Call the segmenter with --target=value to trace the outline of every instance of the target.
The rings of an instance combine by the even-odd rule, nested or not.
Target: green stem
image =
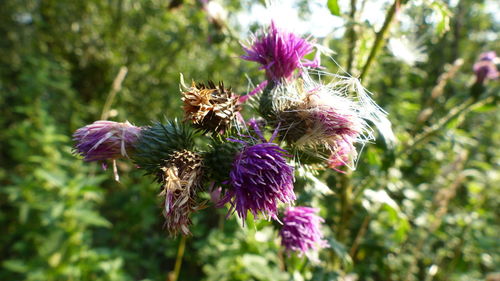
[[[274,115],[272,102],[273,102],[271,94],[272,89],[276,86],[275,82],[270,79],[269,78],[267,86],[264,89],[259,101],[259,111],[262,116],[267,120],[272,120]]]
[[[186,241],[186,236],[183,235],[179,243],[177,255],[175,264],[173,272],[169,273],[168,280],[171,281],[177,281],[179,276],[182,263],[182,261],[185,249]]]
[[[350,5],[351,3],[350,17],[350,21],[351,21],[349,30],[348,35],[349,42],[348,46],[347,73],[351,73],[354,60],[354,53],[356,46],[357,37],[356,30],[356,8],[357,0],[351,0]]]
[[[379,51],[384,44],[384,40],[393,22],[395,16],[401,7],[407,0],[395,0],[393,4],[387,13],[384,23],[381,29],[377,32],[376,36],[375,41],[371,50],[368,58],[363,67],[359,78],[362,79],[366,76],[368,71],[372,64]]]
[[[336,240],[340,243],[345,245],[348,236],[349,226],[349,221],[351,216],[352,210],[353,195],[352,176],[352,172],[347,170],[344,174],[337,175],[337,184],[339,192],[340,202],[340,217],[336,225],[332,225],[332,229],[336,235]],[[330,265],[333,270],[341,270],[341,263],[339,258],[332,250],[331,260]]]
[[[340,219],[339,224],[337,230],[337,240],[341,243],[345,244],[347,236],[348,229],[348,225],[350,217],[352,205],[352,188],[351,173],[346,172],[345,174],[340,175],[340,209],[341,207],[340,214]]]

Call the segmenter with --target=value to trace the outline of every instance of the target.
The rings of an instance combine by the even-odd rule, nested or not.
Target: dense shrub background
[[[146,125],[149,121],[182,116],[178,92],[179,72],[189,79],[223,81],[239,93],[246,93],[249,78],[256,83],[262,78],[255,65],[238,59],[241,54],[239,26],[232,20],[223,24],[211,22],[198,1],[120,0],[99,1],[5,0],[0,2],[0,185],[0,280],[167,280],[175,262],[180,238],[170,238],[162,229],[162,220],[157,197],[158,187],[128,163],[120,162],[121,183],[113,182],[110,170],[102,172],[98,164],[85,164],[71,154],[71,135],[74,130],[107,114],[115,121],[129,120],[137,125]],[[402,11],[407,16],[394,23],[389,36],[394,37],[404,34],[419,37],[428,55],[427,61],[410,66],[394,57],[385,46],[381,49],[363,83],[375,94],[374,98],[388,113],[399,141],[395,148],[387,148],[382,140],[366,147],[347,190],[341,182],[347,178],[336,172],[324,172],[319,176],[329,184],[327,191],[304,179],[298,179],[296,188],[302,192],[298,202],[320,207],[327,226],[325,233],[332,247],[320,253],[321,265],[315,265],[296,257],[286,257],[280,249],[275,228],[269,222],[249,223],[243,230],[234,217],[225,222],[226,210],[211,209],[194,215],[193,236],[188,238],[179,280],[329,280],[357,276],[359,280],[482,280],[500,267],[499,248],[499,194],[500,114],[497,108],[499,81],[489,81],[480,99],[472,100],[469,90],[473,82],[472,64],[482,51],[499,49],[498,5],[480,0],[436,1],[407,2]],[[319,41],[337,52],[332,56],[345,68],[348,64],[352,27],[357,35],[357,47],[350,69],[356,76],[365,62],[378,28],[367,22],[350,19],[347,1],[339,1],[347,32],[343,37],[331,36]],[[229,0],[221,2],[231,14],[259,3]],[[421,142],[411,146],[413,140],[447,116],[452,117]],[[455,62],[457,70],[446,82],[441,92],[435,88],[442,73],[448,73]],[[122,85],[113,89],[113,80],[124,66],[128,71]],[[102,110],[112,91],[117,93],[111,105],[111,114]],[[306,21],[310,15],[306,1],[297,1]],[[340,71],[334,62],[326,60],[325,65],[330,72]],[[431,113],[425,121],[419,117],[427,107]],[[391,3],[387,3],[379,13],[382,18]],[[434,25],[429,19],[438,17]]]

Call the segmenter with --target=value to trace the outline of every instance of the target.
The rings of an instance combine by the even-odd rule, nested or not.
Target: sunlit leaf
[[[329,11],[330,9],[331,14],[336,16],[340,16],[340,6],[339,8],[338,0],[328,0],[327,4]]]
[[[435,32],[438,36],[442,36],[445,33],[450,30],[450,24],[451,12],[445,3],[439,0],[436,0],[431,3],[430,7],[433,9],[434,13],[438,20],[435,28]]]

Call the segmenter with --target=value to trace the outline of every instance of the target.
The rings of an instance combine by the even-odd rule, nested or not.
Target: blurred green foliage
[[[114,182],[110,171],[103,172],[97,164],[84,163],[71,154],[71,135],[74,130],[101,117],[104,104],[120,69],[125,66],[128,71],[108,114],[111,119],[145,125],[151,121],[182,116],[178,92],[179,72],[189,79],[223,81],[239,93],[247,92],[248,79],[258,83],[262,77],[255,65],[240,60],[239,26],[210,18],[200,3],[193,1],[145,1],[111,0],[107,1],[5,0],[0,2],[0,106],[1,110],[0,157],[0,280],[167,280],[176,260],[179,238],[170,238],[162,229],[162,220],[157,198],[158,186],[127,163],[119,163],[122,182]],[[225,220],[226,210],[212,208],[194,215],[193,236],[188,238],[179,280],[343,280],[482,280],[500,267],[499,216],[500,173],[498,169],[500,140],[499,113],[495,105],[499,90],[499,82],[489,81],[481,99],[452,118],[422,142],[411,145],[412,141],[456,108],[471,101],[469,89],[473,81],[472,64],[482,50],[498,50],[499,23],[484,1],[462,0],[453,2],[430,0],[406,4],[401,22],[394,23],[390,36],[410,35],[419,37],[428,55],[427,61],[410,66],[393,56],[387,48],[382,49],[364,82],[380,105],[388,112],[399,141],[395,148],[387,147],[382,139],[365,147],[348,191],[342,188],[343,175],[328,170],[318,176],[329,185],[327,189],[312,178],[297,178],[298,203],[319,207],[326,222],[325,233],[331,247],[318,254],[319,264],[304,257],[288,256],[280,249],[276,228],[269,222],[247,222],[243,229],[235,218]],[[350,40],[354,37],[355,48],[351,71],[356,75],[367,57],[377,29],[369,22],[350,17],[345,1],[328,1],[355,32],[356,37],[329,36],[321,41],[337,52],[334,58],[342,65],[348,65]],[[252,1],[222,1],[231,14],[248,8]],[[434,95],[441,73],[449,73],[457,59],[463,59],[441,90]],[[298,1],[305,19],[310,15],[306,1]],[[325,61],[326,70],[337,73],[338,67],[331,61]]]

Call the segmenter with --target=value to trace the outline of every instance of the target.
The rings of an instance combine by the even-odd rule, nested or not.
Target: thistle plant
[[[312,61],[304,58],[315,49],[314,40],[284,30],[271,21],[269,26],[253,37],[243,48],[242,59],[258,63],[264,72],[265,81],[248,93],[241,95],[233,92],[226,82],[192,82],[188,87],[181,76],[179,98],[183,104],[184,121],[170,120],[137,127],[124,123],[100,121],[77,130],[75,134],[75,151],[87,161],[98,161],[129,157],[135,165],[158,184],[160,201],[166,229],[171,235],[190,235],[191,215],[209,203],[199,193],[209,192],[216,208],[228,206],[228,217],[235,213],[242,221],[263,219],[272,220],[281,225],[281,243],[288,252],[301,255],[327,247],[321,228],[324,221],[313,207],[293,207],[300,194],[294,188],[297,167],[313,166],[319,169],[332,169],[343,172],[343,165],[355,170],[358,148],[375,140],[376,128],[389,143],[394,140],[385,112],[375,104],[357,79],[347,76],[335,75],[319,69],[319,56]],[[252,109],[257,114],[250,117]]]

